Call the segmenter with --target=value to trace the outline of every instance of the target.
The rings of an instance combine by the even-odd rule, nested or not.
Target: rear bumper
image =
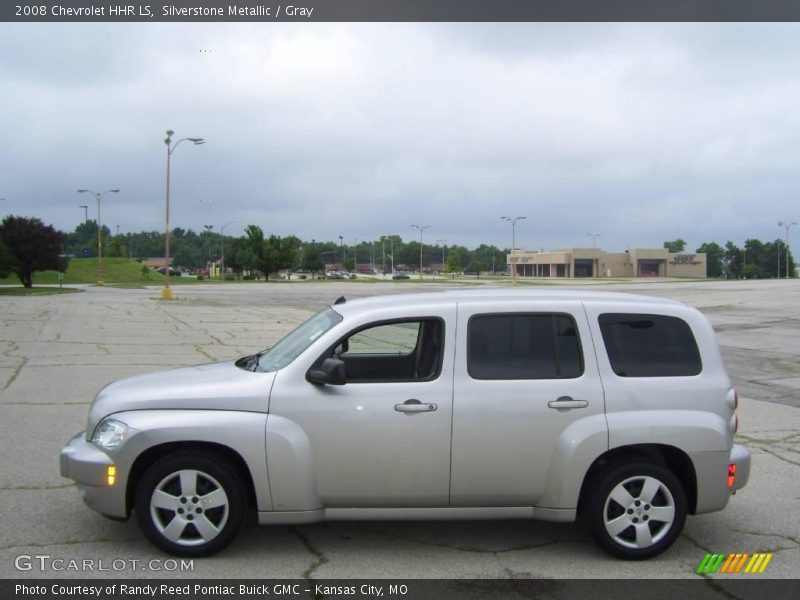
[[[697,490],[697,501],[695,515],[722,510],[727,504],[733,494],[744,487],[747,483],[749,478],[751,460],[749,451],[742,445],[734,444],[730,451],[716,452],[704,452],[694,453],[690,455],[695,471]],[[732,486],[728,486],[729,466],[736,465],[735,478]]]
[[[751,456],[747,448],[739,444],[735,444],[731,451],[729,459],[729,464],[736,465],[736,469],[734,485],[729,488],[729,492],[734,493],[745,486],[749,480],[751,461]]]
[[[60,452],[60,471],[62,476],[75,481],[81,498],[90,508],[102,514],[116,518],[127,518],[125,492],[127,481],[127,474],[117,467],[115,484],[109,486],[107,480],[108,466],[116,466],[112,458],[93,444],[86,441],[84,433],[78,433]]]

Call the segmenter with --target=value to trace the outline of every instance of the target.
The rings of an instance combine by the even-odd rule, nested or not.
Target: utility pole
[[[793,226],[798,224],[795,222],[786,222],[780,221],[777,226],[781,226],[785,228],[785,232],[786,237],[785,241],[786,257],[786,273],[785,277],[788,279],[790,274],[789,255],[789,229]]]
[[[597,278],[597,264],[598,260],[596,254],[596,239],[601,236],[601,234],[595,233],[587,233],[587,236],[592,237],[593,243],[593,277]]]
[[[502,216],[501,219],[510,222],[512,226],[512,237],[511,262],[512,270],[512,285],[517,285],[517,267],[516,263],[514,259],[514,255],[516,247],[515,240],[515,229],[516,223],[520,220],[526,219],[526,216],[516,216],[514,217]]]
[[[412,224],[411,227],[418,229],[420,233],[420,251],[419,272],[420,280],[424,279],[423,278],[423,231],[426,229],[432,227],[429,225],[422,225]]]

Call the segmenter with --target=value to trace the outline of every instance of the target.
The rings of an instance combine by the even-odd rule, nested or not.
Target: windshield
[[[257,370],[263,372],[270,372],[278,370],[288,365],[294,360],[321,336],[342,320],[342,316],[332,309],[327,308],[300,325],[272,347],[262,352],[257,355]]]

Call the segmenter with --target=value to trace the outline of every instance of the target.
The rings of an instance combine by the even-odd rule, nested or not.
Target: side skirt
[[[509,519],[527,519],[557,522],[573,522],[576,518],[576,509],[557,509],[534,507],[446,507],[442,508],[332,508],[307,511],[263,511],[258,513],[259,524],[304,524],[325,521],[381,521],[404,520],[414,521],[431,520],[486,520]]]

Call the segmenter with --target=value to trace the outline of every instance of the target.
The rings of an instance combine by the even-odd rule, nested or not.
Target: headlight
[[[126,438],[129,430],[126,424],[120,421],[112,419],[104,419],[96,429],[92,438],[92,442],[98,446],[106,450],[111,450],[116,448],[122,444]]]

